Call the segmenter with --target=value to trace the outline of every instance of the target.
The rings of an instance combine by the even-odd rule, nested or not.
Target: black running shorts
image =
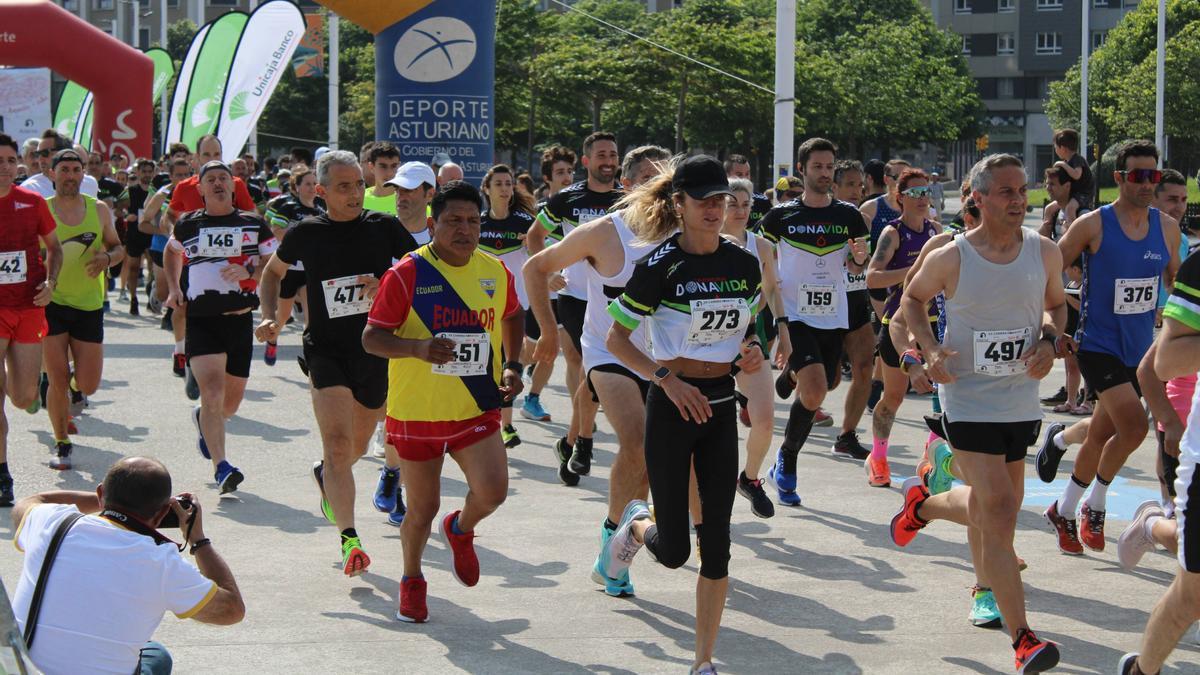
[[[845,329],[821,329],[811,327],[801,321],[791,321],[787,322],[792,351],[789,361],[789,368],[794,372],[798,372],[805,367],[817,363],[822,364],[826,377],[827,387],[832,389],[838,378],[844,339],[847,332]]]
[[[1107,353],[1086,351],[1080,351],[1075,354],[1082,376],[1090,387],[1099,393],[1103,392],[1111,388],[1127,383],[1131,384],[1136,394],[1141,397],[1141,391],[1136,372],[1136,366],[1127,366],[1116,357]]]
[[[304,357],[312,384],[315,389],[322,389],[339,386],[348,388],[357,402],[364,407],[370,409],[379,409],[386,403],[388,384],[388,360],[364,353],[341,356],[332,356],[304,345]]]
[[[567,332],[577,352],[582,353],[581,341],[587,305],[587,301],[569,296],[560,294],[557,301],[559,323]]]
[[[645,402],[650,385],[648,381],[642,379],[621,364],[603,364],[587,370],[586,383],[591,395],[593,402],[599,403],[598,395],[592,381],[592,372],[599,372],[610,373],[623,376],[628,378],[635,382],[639,388],[642,401]]]
[[[852,291],[847,293],[848,320],[848,332],[852,332],[872,321],[872,309],[868,290]]]
[[[51,302],[45,308],[45,316],[48,328],[47,335],[53,336],[65,333],[72,339],[82,342],[95,343],[102,343],[104,335],[103,309],[89,310],[82,310]]]
[[[1040,432],[1041,420],[1012,422],[952,422],[944,414],[942,418],[944,432],[943,435],[955,451],[973,452],[985,454],[1005,456],[1006,463],[1023,461],[1027,454],[1028,447],[1036,443]]]
[[[253,337],[252,312],[232,315],[204,316],[196,317],[189,312],[186,317],[185,353],[189,359],[204,355],[224,354],[226,358],[225,374],[236,377],[248,378],[253,354]]]
[[[1176,507],[1178,550],[1177,556],[1180,566],[1189,572],[1200,573],[1200,481],[1197,475],[1200,471],[1200,464],[1182,457],[1175,483],[1176,493],[1175,501]]]

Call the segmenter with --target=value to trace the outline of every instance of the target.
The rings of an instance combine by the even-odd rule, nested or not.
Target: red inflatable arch
[[[48,67],[92,92],[94,100],[93,149],[107,157],[117,150],[129,157],[150,157],[152,152],[153,103],[151,97],[153,82],[153,63],[150,58],[87,23],[48,0],[6,0],[0,4],[0,64],[30,67]]]

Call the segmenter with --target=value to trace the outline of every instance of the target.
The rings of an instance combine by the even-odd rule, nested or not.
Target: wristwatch
[[[194,556],[198,550],[204,547],[212,544],[211,540],[206,537],[192,544],[189,550],[190,554]]]
[[[653,376],[655,382],[660,384],[664,380],[672,374],[671,370],[665,366],[661,366],[656,370],[654,371]]]

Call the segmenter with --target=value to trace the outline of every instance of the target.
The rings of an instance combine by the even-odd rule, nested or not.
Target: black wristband
[[[521,373],[523,370],[523,364],[518,361],[508,361],[503,364],[503,369],[508,370],[513,370],[514,372]]]
[[[775,325],[777,326],[788,323],[788,318],[784,316],[779,316],[781,317],[776,317],[775,321]]]
[[[209,538],[203,538],[198,541],[192,544],[189,550],[190,554],[195,555],[198,550],[206,546],[210,546],[212,543]]]

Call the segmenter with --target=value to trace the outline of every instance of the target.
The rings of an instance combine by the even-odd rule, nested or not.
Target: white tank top
[[[608,351],[605,343],[609,329],[614,322],[607,310],[609,303],[621,294],[632,275],[635,262],[655,249],[661,242],[646,244],[635,242],[635,236],[624,221],[619,211],[611,214],[614,227],[620,239],[623,251],[623,264],[617,274],[610,277],[602,276],[592,265],[586,265],[586,282],[587,300],[581,344],[585,371],[603,365],[614,364],[629,367]],[[649,356],[650,350],[644,322],[630,335],[630,341]]]

